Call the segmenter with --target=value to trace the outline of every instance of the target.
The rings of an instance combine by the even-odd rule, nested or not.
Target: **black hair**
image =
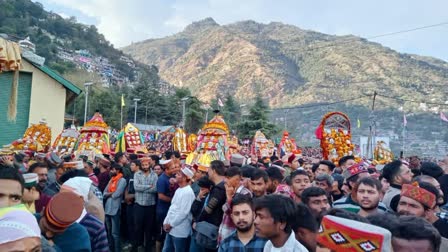
[[[334,181],[333,177],[327,174],[321,174],[317,175],[314,179],[314,181],[325,181],[327,185],[327,186],[332,187],[332,185]]]
[[[236,194],[232,199],[231,203],[231,207],[238,205],[244,204],[248,204],[253,210],[253,201],[251,196],[250,195],[242,194]]]
[[[269,212],[275,223],[285,223],[285,227],[284,232],[289,234],[292,230],[291,224],[295,221],[296,215],[295,217],[296,211],[296,206],[294,202],[291,198],[287,197],[283,197],[278,195],[267,195],[256,199],[254,204],[255,211],[262,210],[260,209],[265,209]]]
[[[87,162],[88,161],[88,157],[85,155],[79,155],[79,158],[82,159],[83,162]],[[68,162],[70,161],[66,161],[64,162]],[[71,156],[70,157],[71,159]]]
[[[367,218],[361,216],[357,214],[343,209],[337,208],[332,208],[325,214],[333,216],[347,219],[357,221],[364,223],[370,224],[370,223]]]
[[[234,166],[233,166],[229,168],[225,171],[225,176],[228,177],[233,177],[239,175],[237,176],[241,176],[241,172],[240,167]]]
[[[335,182],[336,180],[338,184],[338,189],[341,190],[342,190],[343,182],[344,182],[344,178],[341,174],[337,174],[333,173],[332,176]]]
[[[115,164],[116,163],[118,163],[121,158],[125,155],[123,152],[117,152],[114,157]]]
[[[62,174],[58,181],[61,184],[65,183],[65,182],[71,178],[78,177],[88,177],[88,174],[83,170],[74,169],[70,169],[68,170]]]
[[[156,163],[154,164],[159,164],[160,159],[158,155],[151,155],[150,158]]]
[[[309,174],[304,170],[302,169],[298,169],[300,170],[296,170],[291,173],[290,176],[289,175],[291,182],[294,178],[295,177],[299,175],[303,175],[308,177],[309,179]]]
[[[14,159],[17,161],[15,162],[22,163],[25,157],[25,154],[19,153],[15,154],[14,155]]]
[[[382,171],[382,174],[385,179],[390,183],[392,183],[394,182],[394,178],[399,174],[401,165],[403,164],[400,160],[396,160],[392,162],[385,165]]]
[[[123,167],[117,163],[115,163],[111,165],[111,169],[116,169],[119,173],[123,173]]]
[[[294,232],[297,232],[299,228],[304,228],[314,233],[316,233],[318,229],[318,223],[316,219],[312,214],[310,210],[305,204],[301,203],[300,203],[296,205],[296,209],[295,220],[293,221],[291,225]]]
[[[400,216],[397,225],[395,225],[391,232],[393,237],[411,241],[414,240],[427,240],[431,244],[433,252],[438,252],[441,244],[441,236],[437,229],[430,223],[424,219],[420,217],[412,216]]]
[[[327,199],[329,198],[327,192],[323,189],[322,188],[313,186],[314,187],[311,187],[304,189],[301,195],[301,199],[303,203],[307,205],[308,204],[311,197],[316,197],[324,195],[328,198]]]
[[[329,167],[330,171],[333,171],[336,166],[335,165],[335,164],[330,161],[326,160],[322,160],[319,162],[319,166],[320,164],[325,165]]]
[[[430,176],[436,179],[437,179],[441,176],[444,175],[444,171],[443,170],[440,166],[435,163],[431,162],[423,162],[420,168],[421,174]]]
[[[220,176],[224,176],[225,174],[225,166],[223,162],[219,160],[215,160],[210,163],[210,168],[214,171]]]
[[[390,213],[379,213],[381,214],[376,214],[370,215],[366,217],[369,222],[373,225],[381,227],[386,229],[392,232],[393,228],[397,225],[398,225],[398,216],[394,214]]]
[[[213,184],[211,180],[207,177],[209,176],[205,176],[201,177],[198,181],[198,186],[202,188],[206,188],[210,189],[211,188]]]
[[[271,167],[266,170],[266,174],[267,173],[269,178],[273,181],[278,181],[279,183],[283,181],[284,177],[281,172],[280,169],[271,166]]]
[[[250,165],[245,165],[241,167],[241,169],[242,177],[246,178],[250,178],[252,175],[252,174],[256,168]]]
[[[131,160],[130,163],[134,163],[135,165],[139,167],[139,171],[141,168],[141,161],[137,159],[133,160]]]
[[[299,158],[298,160],[300,167],[304,165],[303,164],[305,163],[305,161],[303,158]]]
[[[20,174],[18,170],[12,167],[6,165],[0,164],[0,179],[11,180],[13,180],[19,182],[21,186],[21,190],[23,194],[24,187],[24,183],[25,184],[23,176]]]
[[[149,147],[148,150],[151,151],[156,151],[158,150],[154,147]]]
[[[275,155],[274,155],[270,157],[271,163],[275,163],[274,162],[280,159]]]
[[[312,163],[312,168],[311,168],[313,173],[315,173],[319,165],[319,163],[314,163],[313,165]]]
[[[46,163],[40,162],[35,162],[37,163],[33,163],[30,167],[29,166],[28,173],[34,173],[35,169],[38,168],[47,168],[48,170],[48,167]]]
[[[339,166],[343,166],[348,160],[355,160],[355,157],[351,155],[347,155],[349,156],[344,156],[339,159],[338,164]]]
[[[356,188],[360,186],[358,185],[363,184],[374,188],[379,192],[381,192],[382,188],[382,186],[381,182],[377,179],[375,179],[371,177],[363,177],[365,178],[361,178],[357,183],[357,187],[354,188]]]
[[[173,157],[173,152],[171,151],[166,151],[164,154],[166,160],[171,159],[172,155]]]
[[[251,180],[257,180],[261,178],[263,178],[263,179],[265,183],[268,182],[268,178],[269,178],[267,173],[266,172],[266,171],[259,169],[255,169],[251,175]]]
[[[130,155],[129,153],[129,158],[131,161],[134,160],[138,159],[138,155],[133,153],[131,153]]]
[[[179,158],[177,159],[181,158],[181,156],[179,152],[177,151],[173,151],[172,154],[173,155],[177,158]]]

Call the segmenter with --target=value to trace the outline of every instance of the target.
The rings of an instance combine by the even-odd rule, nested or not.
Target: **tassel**
[[[10,99],[8,106],[8,115],[7,113],[8,121],[11,122],[15,122],[16,120],[17,112],[18,94],[19,74],[19,70],[16,70],[14,73],[13,81],[11,90]]]

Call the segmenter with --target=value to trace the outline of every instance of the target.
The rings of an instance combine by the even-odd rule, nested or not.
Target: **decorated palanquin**
[[[190,134],[187,139],[187,149],[188,153],[190,153],[194,151],[196,149],[197,141],[198,138],[196,134]]]
[[[281,157],[292,153],[296,154],[300,153],[300,151],[297,147],[295,139],[289,137],[289,133],[286,131],[284,131],[283,134],[280,144],[278,146],[277,154]]]
[[[229,151],[230,155],[238,153],[240,153],[241,148],[239,144],[238,139],[236,135],[231,135],[233,136],[229,136],[228,139]]]
[[[201,130],[197,139],[197,145],[195,151],[189,154],[186,161],[189,164],[196,163],[204,165],[209,165],[210,161],[217,160],[226,161],[224,160],[229,160],[229,147],[227,141],[227,137],[229,133],[228,127],[224,120],[222,115],[217,114],[209,122],[205,124]]]
[[[32,124],[25,132],[22,138],[15,141],[11,144],[12,149],[17,150],[27,150],[37,152],[47,152],[51,146],[51,130],[44,119],[37,124]]]
[[[384,141],[377,141],[374,151],[374,159],[373,163],[376,164],[386,164],[392,161],[394,157],[392,152],[391,150]]]
[[[73,125],[71,128],[65,129],[58,135],[54,142],[52,147],[54,151],[59,152],[57,153],[63,152],[70,153],[74,152],[77,141],[80,134]]]
[[[253,139],[251,153],[252,151],[252,154],[256,155],[260,158],[266,157],[270,157],[273,155],[275,146],[272,140],[268,140],[264,134],[260,131],[258,129],[258,132],[257,130]]]
[[[348,155],[354,155],[354,145],[351,141],[351,130],[350,121],[347,115],[343,113],[339,112],[330,112],[325,115],[316,131],[316,137],[321,141],[320,145],[322,149],[323,158],[326,160],[330,160],[334,163],[337,163],[341,157]]]
[[[89,122],[87,122],[81,130],[76,147],[76,153],[94,152],[95,153],[102,154],[100,153],[106,154],[110,153],[110,144],[108,132],[108,125],[104,121],[101,114],[98,112],[96,112]]]
[[[174,151],[175,150],[182,154],[188,153],[187,135],[184,130],[183,128],[176,128],[172,142]]]
[[[148,152],[145,146],[144,145],[144,140],[143,136],[137,127],[136,127],[130,123],[127,123],[123,129],[120,132],[117,137],[117,143],[115,148],[115,152],[139,153],[146,153]]]

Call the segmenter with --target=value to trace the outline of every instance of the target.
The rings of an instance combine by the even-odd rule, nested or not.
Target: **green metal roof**
[[[28,60],[27,59],[28,62],[55,80],[67,89],[76,94],[77,95],[78,95],[83,91],[79,88],[74,84],[64,78],[56,72],[48,67],[44,65],[40,66]]]

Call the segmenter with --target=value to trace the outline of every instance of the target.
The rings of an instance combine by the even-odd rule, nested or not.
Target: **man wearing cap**
[[[191,185],[196,197],[199,194],[200,188],[198,184],[199,179],[207,175],[208,167],[201,165],[194,164],[193,167],[195,171],[195,174],[193,178],[194,182]]]
[[[382,201],[386,206],[390,210],[396,212],[396,208],[400,197],[399,197],[403,184],[407,184],[411,182],[412,178],[412,172],[406,164],[399,160],[397,160],[385,165],[382,172],[382,176],[388,181],[390,185],[384,196]]]
[[[48,170],[45,164],[43,163],[35,163],[29,167],[29,173],[34,173],[38,175],[38,183],[36,188],[37,188],[40,194],[39,198],[35,203],[35,208],[36,212],[40,213],[45,206],[46,206],[50,199],[52,195],[47,195],[44,191],[47,186],[48,180],[47,181],[48,175]]]
[[[34,173],[26,173],[28,174],[23,174],[24,181],[25,181],[22,201],[27,208],[32,214],[36,213],[35,205],[35,201],[39,200],[40,196],[40,194],[38,190],[37,189],[38,175]]]
[[[103,192],[107,185],[110,179],[110,176],[109,169],[111,165],[110,161],[104,158],[100,158],[98,162],[98,166],[100,170],[100,173],[98,177],[98,182],[99,180],[98,187],[102,193]]]
[[[152,161],[151,158],[145,157],[140,159],[141,167],[141,171],[137,171],[134,175],[135,203],[134,210],[136,231],[137,237],[136,241],[137,245],[143,245],[143,236],[146,242],[145,251],[151,251],[152,232],[152,228],[154,224],[156,208],[156,202],[157,184],[158,176],[150,167]]]
[[[166,217],[163,223],[163,229],[167,234],[163,249],[164,252],[176,251],[177,252],[188,251],[188,247],[191,230],[192,215],[190,209],[195,197],[194,193],[190,185],[191,180],[194,174],[190,169],[185,167],[176,173],[176,179],[179,186],[174,195]]]
[[[157,184],[157,196],[158,194],[156,209],[156,223],[157,227],[156,236],[156,249],[163,246],[164,239],[163,222],[166,216],[170,206],[173,194],[172,190],[170,188],[170,179],[173,174],[174,164],[173,160],[168,159],[167,161],[166,159],[159,162],[164,168],[164,173],[158,177]]]
[[[424,218],[432,224],[438,230],[442,237],[448,238],[448,223],[446,220],[439,218],[436,214],[436,207],[437,203],[438,191],[434,186],[426,182],[417,183],[416,181],[411,184],[403,184],[401,192],[400,197],[397,208],[397,213],[400,215],[410,215]]]
[[[47,164],[48,170],[48,182],[51,183],[56,182],[56,170],[58,166],[62,163],[62,161],[55,152],[51,152],[46,154],[45,160]]]
[[[84,162],[84,169],[88,176],[92,181],[94,186],[98,187],[99,181],[97,176],[95,175],[94,170],[94,162],[87,160],[88,161]]]

